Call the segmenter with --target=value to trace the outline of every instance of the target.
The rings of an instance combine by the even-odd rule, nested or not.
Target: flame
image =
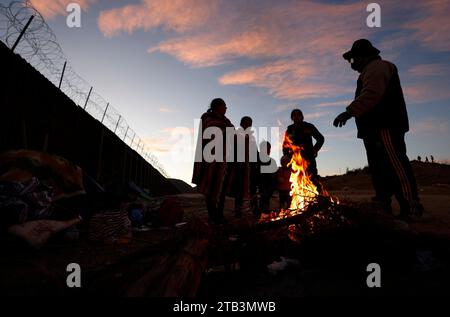
[[[317,202],[318,196],[326,197],[332,203],[339,204],[339,200],[337,198],[333,198],[322,186],[320,194],[317,187],[312,180],[311,176],[308,171],[308,161],[301,156],[302,147],[295,145],[289,137],[287,133],[285,133],[283,143],[283,148],[289,148],[292,155],[290,161],[287,166],[291,168],[290,180],[291,186],[290,196],[292,197],[290,207],[287,209],[282,209],[278,212],[272,212],[268,215],[260,219],[262,221],[275,221],[302,213],[306,210],[310,204]]]
[[[290,208],[286,212],[292,216],[305,210],[308,206],[319,194],[317,187],[312,181],[311,176],[308,172],[308,161],[303,158],[301,154],[302,147],[295,145],[286,133],[283,144],[283,148],[289,148],[292,154],[291,159],[288,165],[291,167],[291,173],[290,178],[291,188],[290,195],[292,198]]]

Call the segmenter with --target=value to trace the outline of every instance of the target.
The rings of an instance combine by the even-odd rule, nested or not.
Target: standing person
[[[271,144],[267,141],[262,141],[260,144],[260,148],[258,161],[260,166],[260,169],[258,185],[260,196],[260,205],[259,203],[260,210],[255,210],[255,216],[259,217],[261,212],[265,212],[265,213],[270,211],[270,203],[273,193],[276,188],[276,179],[277,165],[275,160],[270,157],[271,151]]]
[[[223,99],[217,98],[212,100],[210,107],[201,117],[201,129],[199,129],[199,135],[196,152],[194,166],[192,182],[197,185],[197,191],[205,195],[207,208],[209,216],[209,222],[213,224],[218,224],[226,222],[223,213],[226,191],[227,166],[226,157],[226,147],[227,143],[226,136],[226,128],[230,127],[234,127],[230,121],[225,115],[227,107]],[[222,137],[223,151],[218,159],[210,160],[205,159],[203,151],[206,145],[214,139],[204,139],[204,131],[209,128],[217,128],[221,130],[222,135],[216,135],[213,137]],[[213,149],[217,151],[222,149]]]
[[[256,194],[256,188],[253,164],[255,163],[257,156],[257,147],[254,135],[251,129],[253,122],[252,118],[248,116],[241,117],[240,126],[236,131],[234,163],[229,164],[232,166],[233,180],[233,189],[235,197],[235,216],[239,219],[242,215],[242,211],[249,209],[250,198]],[[243,150],[243,153],[239,153]]]
[[[290,156],[284,155],[280,160],[281,165],[277,172],[277,189],[279,193],[279,197],[280,209],[289,209],[291,204],[291,195],[290,197],[291,185],[290,178],[292,170],[288,165],[290,161]]]
[[[434,163],[434,156],[432,155],[430,155],[431,163]]]
[[[373,200],[381,204],[387,212],[391,212],[391,197],[394,193],[401,207],[400,217],[408,221],[411,215],[422,215],[423,211],[418,195],[415,177],[409,160],[406,153],[405,134],[409,129],[409,125],[406,107],[398,73],[397,67],[390,62],[381,59],[379,50],[372,46],[371,42],[365,39],[361,39],[354,42],[351,50],[343,54],[343,58],[350,62],[352,69],[360,73],[358,80],[354,101],[347,107],[345,112],[338,115],[333,122],[335,127],[342,127],[351,117],[355,117],[359,138],[363,139],[367,154],[368,164],[376,194]]]
[[[285,136],[288,136],[294,145],[301,147],[300,153],[303,159],[304,159],[308,162],[307,172],[310,176],[319,193],[321,192],[321,185],[319,180],[316,159],[318,153],[323,145],[325,140],[324,137],[313,124],[304,121],[304,117],[302,111],[299,109],[294,109],[291,113],[291,119],[293,122],[286,130]],[[283,147],[283,155],[291,155],[291,149],[287,147]],[[313,139],[317,142],[313,145]]]

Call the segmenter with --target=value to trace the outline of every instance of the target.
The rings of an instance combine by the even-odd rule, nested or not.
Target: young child
[[[280,160],[281,165],[277,172],[277,187],[279,194],[280,209],[289,209],[291,202],[291,196],[289,195],[291,188],[290,178],[291,172],[291,168],[287,166],[290,161],[289,155],[284,155]]]

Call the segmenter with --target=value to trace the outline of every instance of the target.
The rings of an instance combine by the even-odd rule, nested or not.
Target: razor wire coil
[[[57,87],[61,84],[60,89],[65,94],[76,104],[81,107],[93,117],[99,121],[139,154],[165,177],[169,177],[162,165],[155,156],[148,151],[143,140],[131,128],[121,114],[99,94],[93,89],[88,100],[88,95],[92,85],[74,70],[63,51],[54,33],[43,17],[28,0],[23,1],[12,1],[6,5],[0,3],[0,38],[11,50],[31,16],[34,17],[22,38],[13,51],[18,54]],[[61,80],[63,69],[65,63],[64,75]]]

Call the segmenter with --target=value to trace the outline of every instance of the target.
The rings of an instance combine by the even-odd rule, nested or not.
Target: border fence
[[[74,70],[64,53],[54,33],[40,13],[27,1],[13,1],[6,5],[0,4],[0,39],[12,50],[23,58],[73,101],[77,105],[82,108],[94,118],[98,120],[140,155],[164,176],[169,179],[169,176],[155,156],[150,153],[144,142],[129,125],[124,118],[105,98],[98,94],[90,83],[78,74]]]

